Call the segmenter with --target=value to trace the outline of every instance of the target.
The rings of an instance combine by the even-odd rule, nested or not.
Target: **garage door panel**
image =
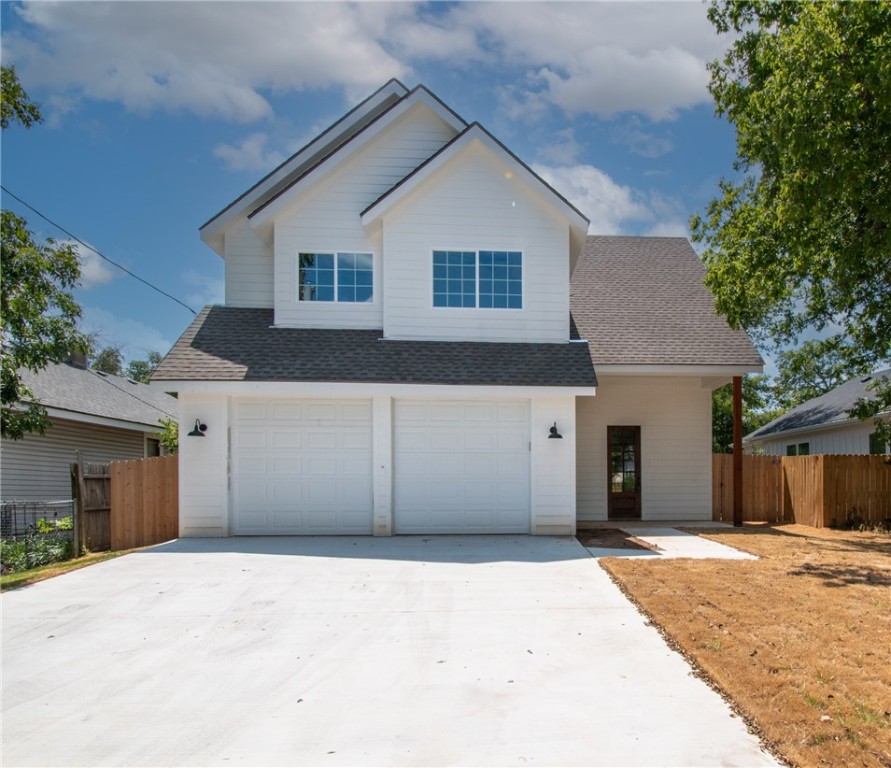
[[[234,402],[232,438],[233,527],[235,533],[260,534],[369,534],[372,530],[371,401],[340,401],[280,400],[261,403],[245,401]]]
[[[397,533],[520,533],[529,531],[529,401],[504,402],[480,401],[429,402],[397,400],[395,404],[394,449],[394,501],[395,529]]]

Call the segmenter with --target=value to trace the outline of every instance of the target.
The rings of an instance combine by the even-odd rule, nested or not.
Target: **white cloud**
[[[617,184],[608,174],[590,165],[555,166],[533,165],[533,170],[565,197],[590,220],[589,232],[602,235],[619,234],[626,231],[627,223],[637,221],[649,221],[653,219],[653,213],[644,203],[640,195],[629,187]]]
[[[207,275],[191,269],[181,275],[182,281],[193,289],[186,295],[186,303],[197,309],[209,304],[223,304],[225,300],[225,283],[223,278]]]
[[[555,139],[551,144],[541,148],[540,153],[544,158],[558,165],[570,165],[576,162],[582,149],[581,145],[575,140],[574,132],[572,128],[568,128],[558,131],[555,135]]]
[[[78,242],[70,240],[60,241],[60,244],[70,245],[75,250],[80,266],[80,279],[78,284],[81,289],[88,290],[96,286],[110,283],[118,275],[109,264],[94,251]]]
[[[247,136],[237,145],[221,143],[214,147],[213,154],[222,159],[230,170],[239,171],[268,171],[276,167],[285,159],[285,155],[278,151],[267,148],[268,134],[260,132],[256,132]]]
[[[660,136],[642,129],[640,120],[635,117],[626,125],[618,127],[613,131],[613,140],[628,147],[631,152],[640,156],[650,159],[654,159],[664,156],[673,150],[675,145],[673,140],[668,136]]]
[[[68,111],[77,97],[120,102],[133,111],[182,110],[246,122],[272,116],[272,108],[261,92],[343,85],[360,88],[363,93],[394,76],[405,76],[410,68],[389,54],[383,44],[388,18],[405,16],[405,8],[388,4],[369,4],[364,7],[343,3],[110,3],[30,2],[15,9],[30,26],[30,38],[8,33],[4,38],[4,60],[15,61],[22,79],[31,87],[48,86]]]
[[[120,346],[125,360],[144,359],[149,351],[156,351],[166,355],[172,345],[172,341],[163,336],[157,329],[135,320],[117,315],[112,312],[98,307],[84,306],[80,329],[89,334],[95,334],[101,346],[109,345]]]
[[[673,119],[679,110],[708,101],[706,62],[720,54],[725,43],[715,35],[701,3],[466,2],[448,6],[408,3],[250,3],[246,2],[116,3],[28,2],[14,9],[28,25],[3,37],[4,59],[16,63],[24,82],[53,91],[47,102],[50,121],[73,109],[80,98],[116,101],[135,111],[180,110],[245,122],[272,117],[272,108],[263,93],[341,86],[351,102],[391,77],[406,78],[415,64],[434,61],[468,74],[468,82],[488,83],[494,77],[523,82],[504,104],[514,104],[515,117],[534,117],[553,103],[571,114],[590,113],[606,118],[627,111],[645,114],[656,120]]]

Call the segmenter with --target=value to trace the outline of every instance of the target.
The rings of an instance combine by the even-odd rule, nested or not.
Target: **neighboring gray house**
[[[878,441],[873,420],[862,421],[849,418],[848,412],[859,398],[874,396],[866,387],[876,379],[891,375],[891,367],[866,376],[854,378],[822,395],[799,405],[744,438],[746,453],[761,452],[770,455],[845,454],[883,454],[889,452],[889,446]]]
[[[85,460],[94,461],[140,458],[159,454],[158,440],[151,435],[160,429],[159,421],[164,418],[177,418],[177,402],[174,397],[127,378],[104,374],[74,363],[49,365],[38,373],[25,371],[22,379],[46,408],[52,425],[44,435],[29,434],[18,440],[3,440],[0,464],[0,498],[5,501],[20,500],[56,500],[71,498],[70,467],[80,450]]]

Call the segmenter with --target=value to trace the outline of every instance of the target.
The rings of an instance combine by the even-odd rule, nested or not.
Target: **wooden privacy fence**
[[[85,462],[78,453],[78,462],[71,465],[72,495],[75,501],[74,518],[74,555],[78,556],[83,550],[97,551],[108,550],[110,546],[109,513],[111,505],[110,500],[110,485],[109,464],[99,462]]]
[[[110,519],[111,549],[118,550],[151,545],[178,538],[178,459],[176,455],[111,463],[111,514]]]
[[[850,455],[783,456],[747,456],[743,457],[743,521],[793,522],[819,527],[863,524],[872,525],[887,523],[891,518],[891,465],[887,456]],[[733,521],[733,496],[732,455],[714,454],[713,459],[713,519],[726,522]]]

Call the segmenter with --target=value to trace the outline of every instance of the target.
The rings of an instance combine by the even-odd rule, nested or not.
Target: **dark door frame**
[[[612,425],[607,427],[607,481],[608,519],[641,519],[641,427],[637,425]],[[634,431],[635,475],[635,487],[634,491],[613,492],[612,487],[613,472],[612,461],[613,433],[619,431]],[[631,509],[628,508],[628,502],[631,502]],[[621,504],[617,503],[621,500]]]

